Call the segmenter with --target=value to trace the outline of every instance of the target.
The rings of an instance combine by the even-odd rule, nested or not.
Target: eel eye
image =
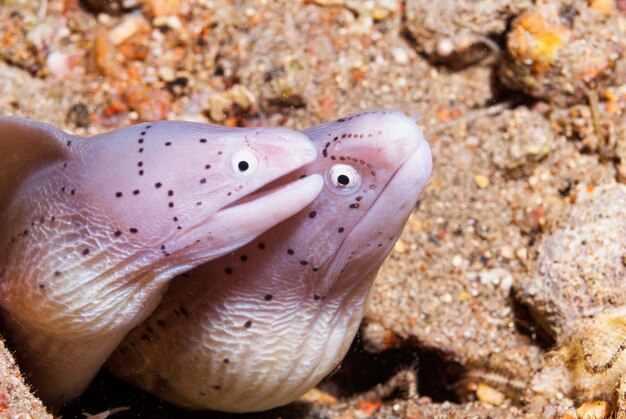
[[[353,166],[342,164],[338,164],[331,167],[328,173],[328,178],[333,187],[331,189],[336,193],[342,195],[348,195],[355,191],[360,185],[361,181],[361,177],[358,171]]]
[[[249,176],[253,174],[256,170],[258,166],[258,161],[255,155],[251,152],[247,150],[240,150],[233,155],[232,162],[232,166],[235,173],[245,176]]]

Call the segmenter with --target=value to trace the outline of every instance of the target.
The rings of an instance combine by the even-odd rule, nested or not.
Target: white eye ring
[[[353,166],[342,164],[336,164],[329,169],[328,174],[328,179],[331,185],[332,185],[331,190],[340,195],[347,195],[352,193],[357,189],[358,189],[361,183],[361,177],[358,171]]]
[[[253,153],[248,150],[240,150],[235,153],[232,158],[232,167],[235,173],[242,176],[249,176],[253,174],[256,170],[258,166],[258,161],[256,157]]]

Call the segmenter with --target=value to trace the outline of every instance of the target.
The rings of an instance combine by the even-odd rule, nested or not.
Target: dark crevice
[[[454,385],[464,374],[465,370],[460,364],[446,359],[445,355],[433,350],[420,348],[416,342],[406,340],[401,347],[387,350],[380,353],[369,353],[364,350],[361,341],[357,338],[337,371],[322,382],[319,387],[324,391],[329,393],[340,399],[347,399],[358,396],[374,388],[379,384],[384,384],[397,374],[407,370],[415,372],[417,376],[418,395],[428,397],[435,402],[449,402],[458,403],[459,399],[454,391]],[[387,399],[400,398],[406,398],[402,388],[388,395]]]
[[[511,306],[515,320],[514,322],[516,330],[521,334],[528,336],[535,344],[545,351],[547,351],[554,347],[555,343],[554,337],[539,324],[533,315],[531,307],[520,300],[515,294],[514,288],[512,289],[509,297]]]

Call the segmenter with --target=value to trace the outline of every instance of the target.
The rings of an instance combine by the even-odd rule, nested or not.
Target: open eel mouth
[[[194,265],[220,256],[246,244],[269,229],[302,210],[312,202],[319,194],[323,186],[323,178],[319,175],[312,175],[307,177],[290,182],[281,184],[270,189],[265,187],[227,205],[206,219],[188,228],[182,235],[174,239],[179,244],[172,248],[166,247],[168,253],[186,252],[189,260],[185,263]]]
[[[267,214],[263,209],[270,210],[272,205],[281,206],[283,210],[295,210],[294,215],[295,214],[312,202],[320,192],[323,182],[321,175],[315,174],[290,182],[284,183],[284,178],[275,181],[229,204],[217,211],[216,215],[229,215],[234,212],[255,212],[260,215]],[[294,209],[299,206],[298,210]]]

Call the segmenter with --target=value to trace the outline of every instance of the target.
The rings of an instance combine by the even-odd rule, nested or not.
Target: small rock
[[[130,38],[143,28],[148,26],[144,18],[140,15],[136,15],[132,14],[127,16],[116,26],[109,31],[108,34],[109,39],[113,45],[118,46]]]
[[[401,254],[404,254],[409,252],[409,248],[406,244],[402,239],[399,239],[395,244],[393,250]]]
[[[609,416],[612,412],[611,406],[605,401],[602,400],[598,401],[586,402],[576,409],[577,414],[580,419],[603,419]]]
[[[487,188],[488,187],[490,182],[488,177],[483,175],[476,175],[474,178],[474,182],[478,188],[483,189]]]
[[[478,383],[476,391],[476,395],[477,399],[483,402],[496,406],[503,404],[506,399],[506,397],[503,393],[484,383]]]

